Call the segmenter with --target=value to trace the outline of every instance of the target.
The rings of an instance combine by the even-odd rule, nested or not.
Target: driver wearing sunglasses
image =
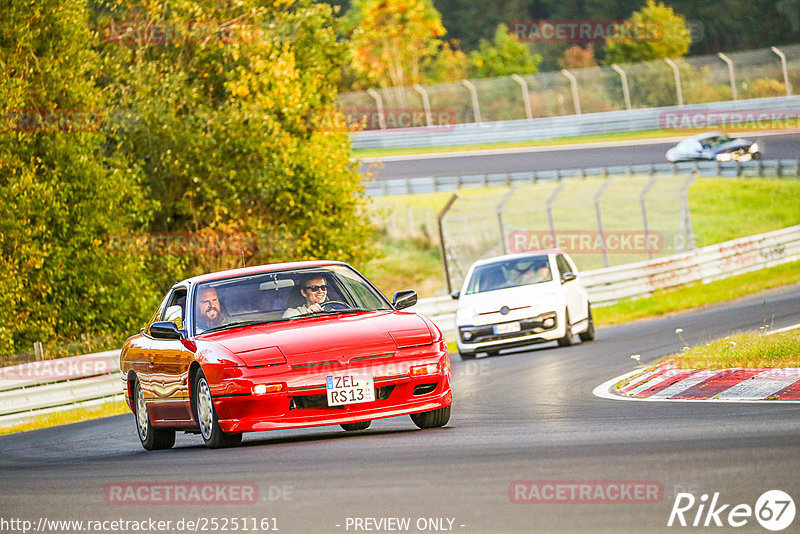
[[[322,305],[327,299],[327,292],[328,288],[327,283],[323,277],[319,276],[315,276],[302,280],[300,292],[305,299],[305,304],[295,308],[289,308],[283,313],[283,318],[298,316],[322,311]]]

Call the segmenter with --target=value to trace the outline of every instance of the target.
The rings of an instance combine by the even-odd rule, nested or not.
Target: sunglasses
[[[316,292],[320,290],[325,291],[327,291],[328,287],[327,285],[310,285],[305,288],[307,291]]]

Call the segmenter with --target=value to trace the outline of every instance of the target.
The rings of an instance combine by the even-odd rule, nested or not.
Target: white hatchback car
[[[479,351],[494,355],[502,349],[556,340],[561,347],[571,345],[575,333],[584,341],[594,340],[595,334],[588,294],[581,282],[577,268],[571,258],[562,250],[554,249],[509,255],[476,261],[469,269],[461,291],[451,295],[459,301],[456,317],[457,343],[461,359],[473,359]]]

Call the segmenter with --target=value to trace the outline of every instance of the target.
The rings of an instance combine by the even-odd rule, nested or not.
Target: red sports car
[[[415,291],[396,291],[391,304],[365,277],[346,264],[327,260],[258,266],[203,275],[179,282],[171,289],[146,327],[126,341],[120,356],[127,403],[133,411],[141,444],[149,450],[173,447],[177,430],[201,434],[208,448],[232,446],[241,442],[243,432],[340,424],[347,432],[366,429],[372,420],[408,414],[419,428],[443,427],[449,420],[452,400],[449,357],[442,334],[430,320],[418,314],[399,311],[417,303]]]

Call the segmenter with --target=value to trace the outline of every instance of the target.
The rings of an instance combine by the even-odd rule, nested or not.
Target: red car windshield
[[[318,314],[346,313],[356,311],[390,310],[391,306],[384,296],[374,289],[364,277],[350,267],[341,265],[304,269],[296,269],[247,275],[202,283],[196,287],[194,302],[194,333],[221,330],[245,325],[287,320],[315,314],[307,310],[312,303],[318,303],[322,309]]]

